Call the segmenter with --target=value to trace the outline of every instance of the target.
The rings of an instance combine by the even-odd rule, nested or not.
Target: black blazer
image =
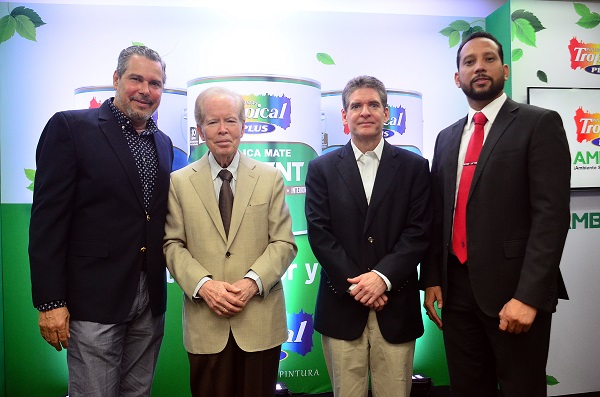
[[[160,131],[154,134],[158,157],[159,169],[148,214],[144,209],[142,187],[137,167],[118,123],[106,102],[100,108],[56,113],[48,122],[41,135],[36,154],[37,165],[30,228],[29,255],[30,259],[33,301],[35,306],[57,300],[66,300],[72,319],[114,324],[126,318],[132,305],[138,285],[143,256],[146,256],[147,278],[152,312],[156,315],[164,313],[166,306],[166,267],[162,249],[170,171],[173,159],[171,139]]]
[[[401,343],[416,339],[423,334],[420,300],[417,281],[417,268],[429,244],[431,220],[429,167],[427,160],[413,153],[385,143],[373,190],[371,201],[368,206],[359,171],[350,142],[343,147],[309,162],[306,180],[306,212],[310,245],[322,268],[315,312],[315,329],[322,334],[339,339],[350,340],[358,338],[365,328],[369,310],[346,292],[350,285],[346,280],[374,269],[388,277],[392,285],[392,291],[385,292],[389,299],[383,310],[377,313],[378,322],[383,336],[389,343]]]
[[[549,313],[555,310],[558,298],[567,298],[559,267],[570,218],[570,152],[561,119],[556,112],[515,102],[508,97],[497,116],[485,141],[475,172],[467,205],[467,230],[469,275],[475,299],[480,307],[487,315],[497,317],[503,306],[513,297]],[[440,132],[437,139],[432,167],[434,215],[434,236],[431,248],[421,272],[421,280],[424,287],[440,285],[446,299],[447,260],[451,242],[454,204],[457,179],[457,164],[460,141],[466,121],[466,117]]]

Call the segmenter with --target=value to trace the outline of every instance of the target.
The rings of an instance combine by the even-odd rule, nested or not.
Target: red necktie
[[[459,261],[464,264],[467,260],[467,243],[466,220],[466,206],[472,180],[483,143],[484,133],[484,126],[487,121],[486,116],[480,112],[476,112],[473,117],[475,125],[474,130],[469,142],[463,165],[456,202],[454,218],[452,248]]]

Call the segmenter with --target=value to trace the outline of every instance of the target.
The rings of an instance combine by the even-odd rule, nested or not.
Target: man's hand
[[[522,332],[527,332],[530,328],[534,320],[538,309],[513,298],[507,303],[503,307],[499,314],[500,321],[499,326],[500,330],[518,334]]]
[[[243,279],[236,281],[233,285],[239,288],[240,291],[237,295],[243,304],[242,310],[248,302],[255,296],[258,294],[259,290],[257,284],[253,279],[247,278],[243,278]]]
[[[384,280],[375,272],[367,272],[356,277],[347,279],[348,282],[355,285],[349,293],[357,301],[373,310],[381,310],[387,302],[387,297],[385,293],[387,286]]]
[[[441,286],[434,286],[432,287],[427,287],[425,290],[425,294],[424,307],[430,320],[434,322],[440,330],[444,327],[441,319],[438,315],[436,309],[442,309],[443,305],[442,291]],[[434,304],[437,302],[437,305]]]
[[[209,280],[199,289],[198,294],[218,316],[228,318],[240,312],[245,305],[245,303],[241,300],[239,295],[242,291],[239,287],[222,281]]]
[[[39,326],[42,337],[58,351],[62,351],[62,348],[68,349],[68,338],[70,338],[69,324],[70,316],[67,307],[63,307],[55,309],[44,311],[39,312]]]

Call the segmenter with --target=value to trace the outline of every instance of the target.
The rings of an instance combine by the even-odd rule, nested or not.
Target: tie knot
[[[486,121],[487,123],[487,119],[486,117],[482,112],[478,112],[474,114],[473,119],[475,124],[478,125],[485,125]]]
[[[230,182],[233,176],[231,172],[230,171],[226,169],[222,169],[218,174],[218,175],[222,180]]]

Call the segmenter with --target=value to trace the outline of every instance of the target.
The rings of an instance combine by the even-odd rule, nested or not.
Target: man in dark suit
[[[430,204],[430,181],[428,161],[413,153],[390,145],[382,137],[383,126],[389,116],[386,91],[383,83],[374,77],[360,76],[350,81],[343,91],[342,121],[350,128],[351,140],[346,146],[310,161],[306,181],[306,212],[310,245],[322,268],[315,313],[315,329],[322,334],[323,349],[335,396],[367,397],[369,371],[374,396],[410,396],[415,340],[423,333],[417,277],[417,268],[428,247],[431,221]]]
[[[165,64],[157,53],[147,47],[133,46],[121,51],[113,78],[116,95],[95,109],[58,112],[50,119],[42,133],[36,153],[37,169],[31,218],[29,251],[34,306],[39,310],[39,326],[43,338],[58,350],[68,347],[69,396],[149,396],[155,367],[164,330],[164,314],[166,306],[166,269],[162,249],[170,173],[173,157],[171,140],[158,129],[151,116],[159,106],[165,80]]]
[[[455,82],[464,92],[470,107],[468,116],[440,132],[436,144],[432,168],[434,216],[434,236],[430,251],[421,271],[421,282],[426,289],[425,306],[428,316],[443,330],[452,394],[461,397],[495,397],[499,385],[504,397],[546,397],[545,369],[548,353],[551,319],[559,298],[566,298],[566,291],[558,268],[569,224],[570,178],[570,154],[562,121],[556,112],[514,102],[502,90],[510,72],[504,63],[501,44],[489,33],[481,32],[469,36],[458,49]],[[442,308],[443,323],[435,309]],[[473,154],[474,147],[479,147],[480,154]],[[483,142],[475,145],[477,135]]]

